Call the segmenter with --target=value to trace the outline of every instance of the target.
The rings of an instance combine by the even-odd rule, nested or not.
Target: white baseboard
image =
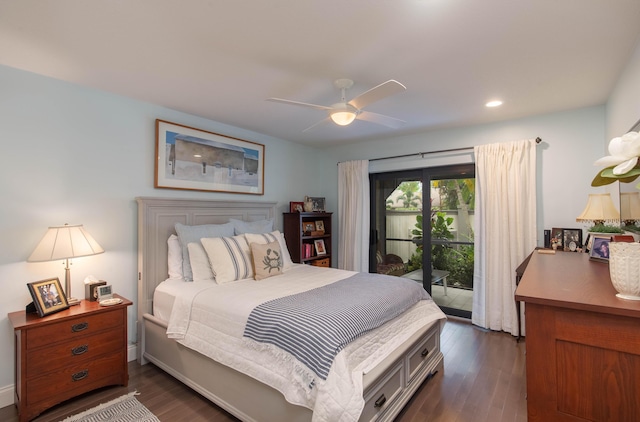
[[[15,404],[14,403],[14,385],[10,385],[2,388],[0,388],[0,408]]]
[[[127,356],[127,362],[129,362],[133,361],[137,359],[137,344],[130,344],[128,345]]]
[[[10,385],[0,389],[0,408],[15,404],[14,403],[14,395],[15,389],[14,385]],[[127,350],[127,361],[130,362],[136,360],[137,356],[137,344],[129,344]]]

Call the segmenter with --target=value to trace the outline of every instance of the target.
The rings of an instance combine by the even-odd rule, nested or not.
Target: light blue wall
[[[321,196],[326,188],[322,181],[327,166],[323,164],[324,151],[272,138],[164,108],[5,67],[0,67],[0,181],[1,214],[0,228],[0,355],[0,403],[4,387],[13,385],[13,333],[6,313],[23,309],[31,300],[26,283],[56,276],[65,281],[62,263],[29,263],[25,262],[49,226],[67,223],[84,225],[105,250],[105,254],[74,260],[72,267],[72,292],[77,297],[83,297],[82,279],[91,274],[112,284],[116,292],[135,301],[137,273],[137,196],[278,201],[278,212],[288,211],[289,201],[300,200],[306,195]],[[155,122],[157,118],[260,143],[265,144],[265,196],[197,192],[154,188]],[[129,310],[129,341],[136,339],[135,324],[136,309],[133,305]],[[281,217],[275,220],[278,227],[282,225]]]

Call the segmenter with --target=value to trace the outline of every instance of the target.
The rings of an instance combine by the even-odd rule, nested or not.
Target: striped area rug
[[[76,415],[66,418],[61,422],[160,422],[158,418],[136,399],[134,396],[140,394],[135,391],[93,408]]]

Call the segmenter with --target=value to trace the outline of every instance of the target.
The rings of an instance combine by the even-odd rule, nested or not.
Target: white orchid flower
[[[609,142],[608,150],[611,155],[603,157],[595,162],[594,165],[607,167],[614,166],[613,175],[624,175],[635,167],[640,156],[640,133],[636,132],[629,132],[621,137],[614,138]]]

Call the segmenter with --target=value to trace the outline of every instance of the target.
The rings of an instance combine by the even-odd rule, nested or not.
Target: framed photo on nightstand
[[[26,284],[33,299],[33,304],[39,316],[41,317],[67,309],[69,305],[58,278],[53,278]]]

